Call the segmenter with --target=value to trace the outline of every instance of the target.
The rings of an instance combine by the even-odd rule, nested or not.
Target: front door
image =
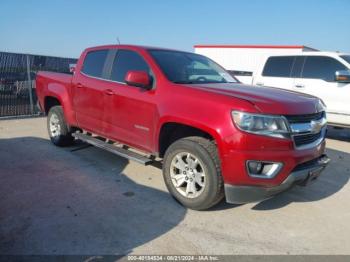
[[[158,116],[155,100],[157,93],[156,89],[148,90],[125,84],[125,77],[128,71],[132,70],[141,71],[146,71],[152,76],[152,71],[141,55],[134,51],[130,50],[118,49],[113,62],[110,75],[110,82],[106,83],[104,87],[104,96],[105,112],[103,120],[103,134],[107,137],[117,141],[149,151],[153,151],[152,145],[154,144],[152,133],[154,134]]]

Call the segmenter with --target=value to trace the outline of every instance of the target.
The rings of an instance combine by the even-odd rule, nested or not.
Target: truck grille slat
[[[318,120],[325,116],[325,113],[323,112],[319,112],[319,113],[303,115],[285,115],[290,124],[297,123],[304,123],[309,122],[312,120]]]
[[[326,131],[321,130],[320,132],[316,133],[312,133],[310,129],[310,132],[309,132],[302,134],[296,134],[292,136],[294,141],[295,146],[298,148],[310,145],[323,138],[324,140],[325,132]],[[288,121],[290,125],[297,124],[309,123],[313,120],[319,120],[325,117],[325,112],[321,112],[317,113],[304,115],[285,115],[285,117]]]
[[[316,134],[309,134],[294,136],[294,141],[296,146],[301,146],[303,145],[312,143],[316,141],[321,137],[322,133],[323,132],[320,132]]]

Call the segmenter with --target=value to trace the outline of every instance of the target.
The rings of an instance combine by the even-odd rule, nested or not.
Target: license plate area
[[[326,167],[320,167],[318,168],[313,170],[309,172],[307,178],[299,185],[304,186],[311,184],[316,181],[319,176],[321,173],[325,168]]]

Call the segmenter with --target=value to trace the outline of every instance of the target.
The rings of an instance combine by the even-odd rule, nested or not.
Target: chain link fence
[[[48,71],[65,73],[69,73],[69,64],[75,64],[78,59],[35,55],[19,54],[16,53],[0,52],[0,117],[19,116],[32,115],[39,114],[39,109],[37,106],[37,101],[35,89],[35,79],[37,71]]]

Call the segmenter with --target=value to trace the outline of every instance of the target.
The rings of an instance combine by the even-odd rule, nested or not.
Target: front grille
[[[297,148],[302,146],[309,145],[319,140],[325,136],[325,128],[323,128],[320,132],[316,133],[312,133],[311,130],[302,134],[295,134],[292,136],[294,141],[294,143]],[[300,124],[304,124],[309,123],[313,120],[319,120],[325,117],[325,112],[321,112],[317,113],[304,115],[285,115],[285,116],[288,121],[290,125]]]
[[[308,134],[298,135],[294,136],[294,140],[295,144],[297,147],[302,146],[308,144],[310,144],[316,141],[322,136],[322,132],[320,132],[316,134]]]
[[[321,112],[317,113],[304,115],[285,115],[285,116],[290,124],[297,123],[306,123],[311,121],[312,120],[318,120],[325,116],[325,112]]]

